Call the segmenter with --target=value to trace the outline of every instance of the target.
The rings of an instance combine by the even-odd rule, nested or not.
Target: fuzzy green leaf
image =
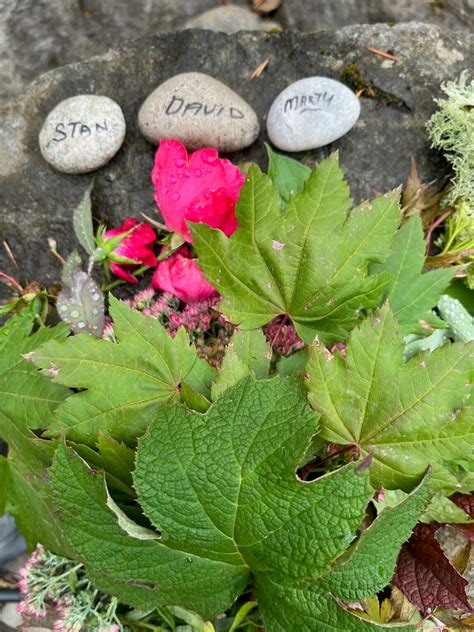
[[[425,331],[420,326],[420,321],[432,320],[431,310],[435,307],[440,297],[448,285],[454,273],[454,268],[435,270],[422,274],[425,257],[426,245],[424,239],[421,219],[419,215],[415,215],[401,227],[391,245],[392,254],[385,262],[372,265],[371,272],[378,273],[388,272],[393,278],[385,293],[384,298],[389,300],[393,312],[399,323],[401,330],[405,334]]]
[[[381,197],[371,204],[365,203],[349,213],[351,206],[348,189],[336,158],[326,159],[313,171],[301,193],[292,197],[282,212],[279,195],[268,176],[263,175],[257,167],[252,167],[240,195],[236,210],[239,227],[230,238],[204,224],[196,224],[191,227],[200,265],[209,280],[224,298],[219,307],[230,320],[245,329],[256,329],[281,314],[288,314],[295,325],[298,333],[306,342],[311,342],[317,333],[324,342],[344,340],[359,318],[359,310],[377,305],[389,275],[367,276],[367,268],[370,262],[382,262],[387,255],[394,234],[399,224],[399,208],[396,193]]]
[[[186,333],[181,329],[173,340],[161,324],[152,318],[146,318],[111,296],[110,311],[114,321],[114,330],[118,343],[96,339],[90,336],[79,335],[62,342],[50,342],[35,353],[34,361],[37,366],[55,374],[55,382],[87,390],[74,395],[66,400],[56,411],[53,419],[49,426],[49,436],[57,436],[63,431],[68,438],[93,446],[100,430],[119,441],[133,444],[162,404],[178,400],[180,383],[190,374],[197,359],[195,349],[191,347]]]
[[[403,342],[394,318],[387,305],[372,317],[366,319],[358,329],[354,330],[348,343],[346,360],[338,354],[331,356],[322,344],[310,348],[310,358],[307,366],[310,403],[321,415],[322,437],[328,441],[343,445],[357,445],[363,457],[373,452],[373,459],[370,467],[372,483],[377,487],[412,489],[430,464],[437,464],[471,455],[474,439],[474,427],[466,414],[458,416],[458,409],[464,405],[469,394],[469,373],[473,365],[473,345],[454,344],[445,346],[431,353],[421,353],[403,365]]]
[[[206,619],[226,610],[252,576],[267,632],[327,630],[366,631],[374,629],[339,607],[334,598],[351,593],[356,578],[365,577],[356,595],[369,596],[389,583],[401,543],[407,539],[428,499],[426,482],[398,507],[375,523],[357,540],[356,536],[372,493],[367,472],[358,473],[354,463],[310,483],[301,483],[294,473],[317,427],[317,417],[309,408],[301,388],[293,379],[256,380],[248,377],[224,393],[203,415],[177,405],[162,407],[138,444],[134,485],[144,513],[162,537],[154,541],[132,538],[133,525],[109,503],[102,475],[92,473],[80,459],[62,446],[49,476],[64,528],[78,556],[99,586],[105,586],[124,601],[140,606],[177,606],[193,610]]]

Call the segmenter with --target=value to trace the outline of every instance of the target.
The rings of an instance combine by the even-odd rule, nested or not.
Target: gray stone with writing
[[[108,97],[93,95],[79,95],[61,101],[49,114],[45,120],[39,135],[40,150],[45,160],[57,171],[72,174],[78,174],[93,171],[106,164],[119,150],[124,140],[126,128],[124,116],[118,104]]]
[[[178,139],[190,150],[206,147],[212,147],[224,152],[238,151],[252,144],[259,135],[260,128],[257,116],[249,104],[222,82],[202,73],[190,72],[175,76],[163,83],[150,94],[141,107],[138,117],[138,121],[141,132],[151,143],[156,144],[163,139]]]
[[[326,77],[308,77],[295,82],[283,90],[275,99],[269,111],[267,122],[267,133],[272,143],[281,150],[292,152],[303,151],[324,146],[345,135],[356,123],[360,114],[360,105],[359,100],[351,90],[340,82]]]

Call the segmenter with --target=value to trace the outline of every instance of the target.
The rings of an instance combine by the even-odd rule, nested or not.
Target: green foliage
[[[91,192],[94,184],[93,180],[86,189],[80,202],[73,212],[73,223],[74,231],[79,242],[84,249],[89,255],[93,256],[96,250],[96,246],[93,229],[91,207]]]
[[[198,360],[195,349],[191,346],[186,333],[181,329],[173,340],[158,321],[142,316],[111,296],[110,311],[114,321],[114,330],[118,344],[84,335],[80,335],[61,342],[52,341],[35,352],[34,361],[37,366],[54,373],[53,382],[86,390],[69,397],[55,412],[53,419],[49,424],[48,436],[59,436],[63,431],[67,438],[93,446],[100,430],[119,441],[134,443],[162,404],[178,400],[180,385],[190,373]]]
[[[384,294],[384,299],[388,299],[392,310],[399,323],[401,329],[404,334],[427,332],[420,324],[420,320],[443,326],[442,322],[433,318],[431,311],[436,305],[439,298],[448,285],[454,273],[454,269],[440,269],[422,273],[425,260],[425,253],[426,245],[424,240],[421,216],[415,215],[401,227],[394,239],[390,248],[392,253],[384,263],[372,265],[371,271],[375,273],[388,272],[391,276],[391,280]]]
[[[469,377],[473,367],[473,345],[454,344],[445,346],[430,354],[422,353],[403,365],[403,342],[389,306],[385,306],[352,332],[345,360],[337,354],[333,356],[321,345],[314,345],[310,350],[310,359],[307,367],[310,403],[321,415],[321,435],[325,440],[342,445],[357,445],[362,456],[373,455],[370,467],[371,480],[376,487],[411,489],[431,464],[442,466],[443,462],[462,458],[467,454],[471,454],[474,441],[474,426],[469,414],[457,414],[469,395]]]
[[[268,377],[272,352],[266,341],[264,333],[260,330],[253,330],[249,331],[239,330],[233,336],[230,343],[227,348],[221,368],[212,387],[212,399],[216,400],[228,387],[232,386],[248,375],[252,375],[258,379],[262,379]]]
[[[252,577],[267,632],[314,630],[316,620],[321,629],[368,630],[373,629],[340,607],[333,598],[356,599],[372,595],[389,582],[400,546],[407,538],[429,499],[426,482],[395,509],[388,509],[356,539],[366,507],[373,493],[366,472],[360,472],[351,464],[310,484],[298,481],[294,471],[317,427],[317,416],[308,408],[303,391],[290,379],[255,380],[248,377],[224,393],[203,416],[178,405],[161,407],[146,433],[139,441],[134,482],[143,512],[162,536],[153,540],[136,539],[130,526],[124,529],[111,505],[102,474],[92,472],[69,448],[59,447],[50,475],[53,496],[60,510],[61,523],[78,557],[99,587],[111,590],[125,602],[144,607],[171,605],[192,610],[206,619],[226,610]],[[399,629],[414,630],[410,625]]]
[[[359,318],[360,310],[376,306],[388,281],[388,274],[367,276],[368,264],[385,260],[399,221],[398,194],[393,193],[376,199],[372,204],[365,203],[352,211],[348,190],[336,158],[326,159],[313,171],[301,193],[291,197],[286,207],[281,211],[281,199],[268,176],[263,175],[257,167],[252,167],[240,195],[236,210],[239,226],[230,238],[204,224],[192,225],[194,244],[199,257],[199,264],[210,281],[224,297],[219,307],[227,317],[243,329],[254,329],[267,323],[278,315],[288,314],[301,338],[310,343],[317,333],[323,342],[343,341]]]
[[[267,143],[266,148],[269,160],[269,165],[268,174],[284,202],[288,202],[291,196],[300,193],[303,189],[305,183],[311,174],[311,169],[305,165],[295,160],[283,155],[274,152]]]
[[[470,342],[474,340],[474,319],[464,307],[460,301],[447,295],[442,295],[438,302],[438,310],[443,318],[448,324],[455,340],[462,342]]]
[[[101,340],[102,314],[95,312],[94,285],[72,256],[64,270],[62,295],[57,302],[58,313],[81,308],[69,321],[78,335],[72,336],[64,325],[37,328],[38,311],[28,308],[0,329],[0,435],[9,443],[8,457],[0,457],[0,510],[13,513],[31,548],[38,540],[51,550],[85,565],[89,583],[138,609],[118,617],[154,612],[173,630],[176,618],[201,631],[214,629],[209,619],[227,610],[227,619],[216,624],[216,631],[264,626],[267,632],[360,631],[392,629],[373,625],[345,609],[344,602],[362,601],[366,616],[385,624],[391,615],[374,596],[390,582],[400,549],[419,519],[470,522],[465,495],[474,489],[471,458],[474,441],[473,409],[468,404],[473,362],[472,317],[453,296],[452,269],[424,272],[425,246],[420,218],[414,215],[397,233],[400,216],[397,191],[353,209],[336,157],[325,160],[313,171],[269,149],[269,177],[252,167],[236,207],[239,227],[230,238],[204,224],[193,225],[194,242],[203,271],[223,296],[211,315],[213,326],[196,331],[180,329],[173,339],[159,321],[110,298],[114,335]],[[90,200],[86,195],[74,221],[80,241],[97,262],[107,254],[93,249]],[[310,345],[285,358],[269,332],[283,325]],[[378,516],[372,521],[374,488],[386,488],[386,503],[376,505]],[[211,348],[215,365],[225,355],[217,369],[199,357]],[[132,303],[142,311],[151,294]],[[404,632],[414,629],[414,622],[396,628]]]
[[[25,310],[10,319],[0,331],[0,435],[9,445],[8,459],[2,459],[2,506],[14,516],[30,548],[39,540],[58,551],[68,551],[57,523],[53,507],[46,486],[45,468],[50,464],[49,454],[44,450],[32,430],[45,426],[56,408],[65,398],[70,391],[38,374],[34,367],[21,356],[30,353],[49,340],[63,340],[68,333],[67,327],[60,325],[54,328],[42,327],[32,334],[35,314],[31,311]]]

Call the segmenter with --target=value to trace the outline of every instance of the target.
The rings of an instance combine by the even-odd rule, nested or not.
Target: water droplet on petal
[[[206,153],[202,156],[202,161],[207,164],[212,165],[216,163],[218,161],[218,157],[214,155],[210,155]]]
[[[175,162],[175,166],[178,168],[182,168],[186,163],[187,162],[183,159],[177,159]]]
[[[78,318],[80,316],[80,312],[77,310],[73,310],[70,312],[70,316],[73,318]]]
[[[92,310],[92,314],[95,315],[96,315],[100,312],[99,311],[97,308],[93,308]]]
[[[62,312],[66,312],[67,310],[67,306],[65,305],[61,305],[60,304],[59,309]]]
[[[175,191],[175,192],[172,193],[171,198],[174,201],[176,201],[180,199],[180,193]]]
[[[201,169],[198,168],[193,170],[193,175],[196,177],[200,177],[202,176],[202,172]]]
[[[78,322],[77,326],[82,329],[83,328],[86,326],[85,322],[81,321],[79,322]]]

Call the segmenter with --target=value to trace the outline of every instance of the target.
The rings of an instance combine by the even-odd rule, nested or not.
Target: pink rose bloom
[[[214,287],[208,283],[198,265],[192,257],[190,250],[185,246],[180,249],[172,253],[170,257],[158,263],[152,281],[152,285],[157,289],[173,294],[181,300],[188,303],[205,300],[217,293]]]
[[[120,227],[109,230],[105,232],[103,237],[104,243],[104,248],[108,253],[108,257],[110,261],[110,269],[114,275],[132,284],[138,283],[137,278],[130,273],[140,266],[148,266],[152,267],[157,264],[157,260],[153,250],[153,245],[156,240],[156,234],[152,227],[146,223],[141,223],[134,219],[128,217]],[[129,235],[122,240],[112,251],[107,251],[107,242],[113,238],[124,234],[131,231]]]
[[[152,179],[155,189],[155,199],[169,232],[178,232],[188,243],[192,241],[190,230],[186,224],[186,220],[197,223],[204,223],[219,229],[229,236],[237,229],[237,221],[235,215],[235,205],[246,177],[240,172],[239,168],[226,159],[220,159],[216,149],[201,149],[188,156],[186,148],[177,140],[162,140],[156,153],[154,167],[152,171]]]

